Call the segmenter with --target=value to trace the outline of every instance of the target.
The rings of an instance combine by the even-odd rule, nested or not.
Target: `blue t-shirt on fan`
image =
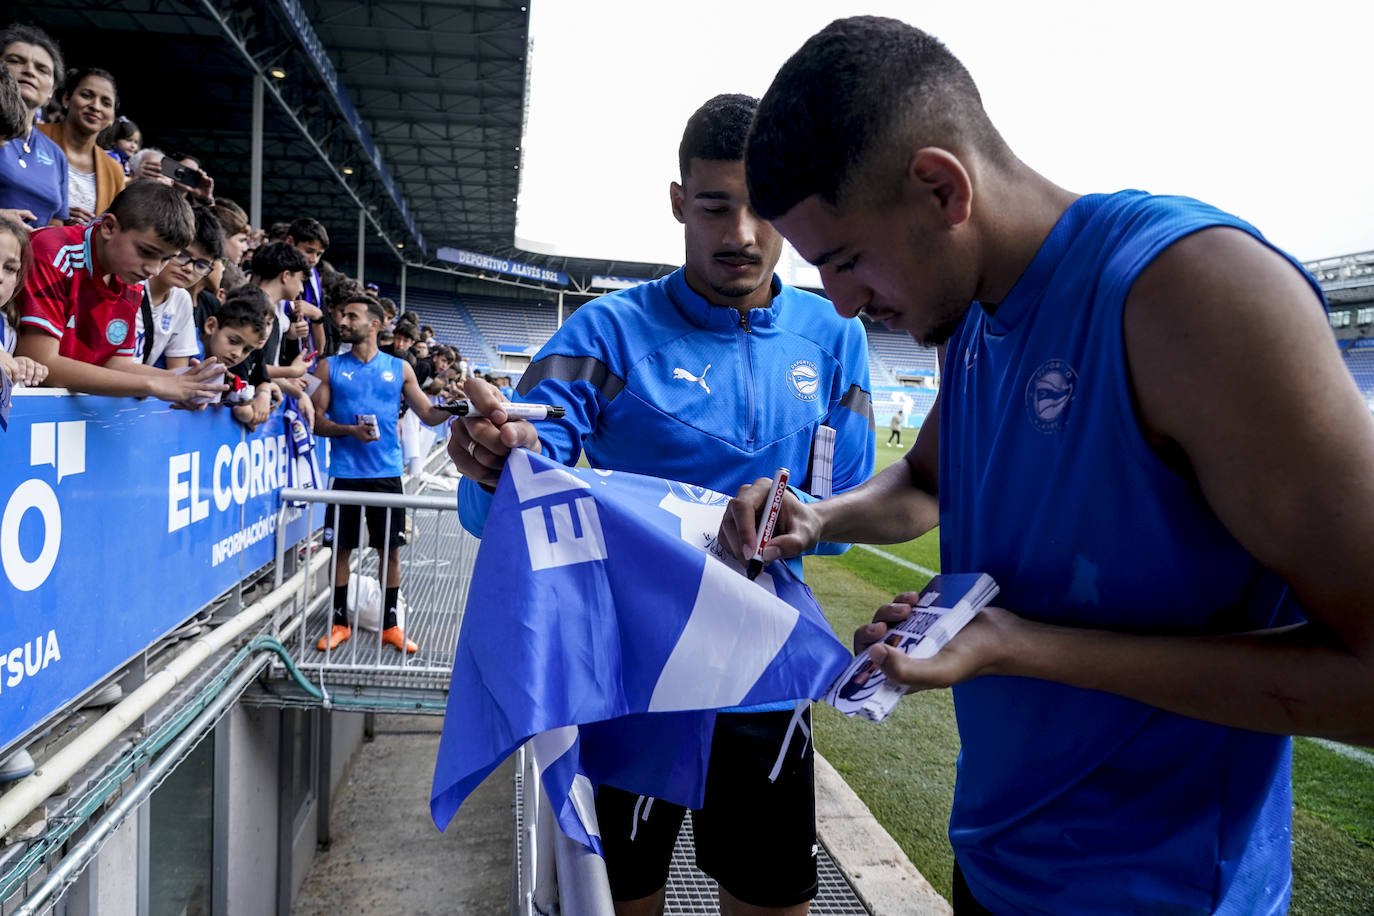
[[[331,440],[330,473],[334,477],[355,479],[400,478],[405,470],[398,428],[398,416],[404,382],[403,361],[393,356],[378,351],[366,364],[351,352],[329,358],[330,403],[326,415],[336,423],[354,425],[358,415],[375,415],[380,437],[377,441],[362,442],[352,437],[337,437]]]
[[[37,129],[32,129],[28,137],[15,138],[0,148],[0,209],[30,210],[36,217],[30,224],[33,228],[46,228],[53,219],[66,220],[68,216],[68,164],[64,152],[57,144]]]
[[[1129,191],[1080,198],[1067,209],[1004,301],[990,314],[976,305],[948,345],[941,401],[939,448],[942,570],[990,572],[1002,589],[997,603],[1028,619],[1062,625],[1161,634],[1229,633],[1288,625],[1304,619],[1286,585],[1260,564],[1226,530],[1192,483],[1164,464],[1144,439],[1135,410],[1123,345],[1123,305],[1136,277],[1169,245],[1205,227],[1228,227],[1267,242],[1247,223],[1194,200]],[[1095,916],[1105,913],[1279,914],[1286,910],[1291,890],[1291,739],[1201,722],[1111,694],[1028,678],[982,677],[953,688],[962,743],[950,830],[951,843],[974,896],[993,912]]]

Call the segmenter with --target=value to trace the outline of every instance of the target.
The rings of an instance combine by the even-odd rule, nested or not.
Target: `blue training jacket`
[[[576,310],[538,353],[517,388],[516,400],[564,406],[565,419],[537,423],[544,454],[572,466],[585,450],[591,466],[674,479],[732,495],[739,486],[773,474],[778,466],[790,468],[794,490],[804,490],[815,428],[825,423],[837,430],[832,488],[837,493],[860,484],[872,474],[875,454],[866,336],[860,321],[841,319],[827,299],[773,282],[775,295],[768,307],[750,310],[746,327],[735,309],[712,305],[691,290],[681,269],[664,278],[601,297]],[[464,526],[480,537],[491,496],[466,478],[459,488],[459,507]],[[841,553],[848,545],[819,545],[817,553]],[[790,564],[800,576],[800,561]]]
[[[1080,198],[1067,209],[1007,297],[991,315],[976,306],[949,344],[941,394],[940,477],[942,570],[991,573],[1001,587],[998,603],[1028,619],[1062,625],[1162,634],[1228,633],[1286,625],[1303,619],[1288,590],[1230,535],[1192,483],[1161,462],[1139,429],[1124,351],[1122,308],[1136,277],[1167,247],[1190,233],[1219,225],[1263,239],[1252,226],[1195,200],[1128,191]],[[953,689],[962,743],[950,830],[951,843],[975,897],[993,912],[1095,916],[1112,913],[1277,914],[1286,910],[1290,887],[1291,739],[1202,722],[1110,694],[1030,678],[981,677]]]

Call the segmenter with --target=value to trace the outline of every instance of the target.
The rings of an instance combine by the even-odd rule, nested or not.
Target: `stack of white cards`
[[[825,425],[819,425],[813,440],[809,486],[809,492],[819,499],[829,499],[832,494],[836,433],[834,429]]]
[[[995,597],[1000,589],[988,574],[967,574],[943,574],[935,576],[921,593],[908,618],[892,627],[884,642],[904,652],[911,658],[929,658],[941,649]],[[860,715],[874,722],[882,722],[908,690],[902,685],[887,682],[881,669],[874,665],[865,652],[857,656],[825,695],[824,700],[846,715]]]

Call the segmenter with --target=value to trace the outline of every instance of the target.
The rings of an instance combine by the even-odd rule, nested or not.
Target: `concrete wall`
[[[276,709],[252,708],[236,705],[226,717],[227,733],[227,772],[217,774],[217,784],[227,788],[228,798],[220,808],[225,821],[217,826],[217,839],[226,843],[225,876],[226,912],[270,914],[275,911],[276,887],[279,766],[279,713]],[[218,755],[217,765],[226,755]]]
[[[107,839],[96,858],[81,875],[58,905],[57,912],[65,905],[65,916],[94,916],[101,913],[116,913],[131,914],[137,912],[138,887],[138,819],[131,817],[123,822]]]
[[[279,821],[282,764],[281,715],[277,709],[236,706],[227,714],[216,733],[216,821],[215,826],[216,896],[222,903],[215,912],[265,914],[276,912]],[[130,916],[138,913],[140,827],[143,818],[130,817],[114,832],[54,910],[61,916]],[[330,789],[324,797],[332,800],[346,775],[353,756],[364,741],[364,714],[333,712],[328,746]],[[304,812],[291,839],[291,892],[294,899],[313,864],[316,851],[320,794],[317,787],[316,799]]]
[[[366,714],[334,711],[332,728],[333,736],[331,751],[331,797],[335,796],[354,754],[363,743]]]

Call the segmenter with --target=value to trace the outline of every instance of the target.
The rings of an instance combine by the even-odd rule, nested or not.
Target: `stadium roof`
[[[513,246],[528,74],[529,0],[77,0],[42,0],[24,7],[19,19],[42,25],[61,43],[69,66],[103,66],[118,77],[122,112],[140,125],[146,145],[195,154],[217,182],[217,192],[250,209],[255,74],[263,76],[263,137],[262,218],[265,224],[310,214],[323,221],[332,237],[329,258],[351,273],[355,269],[359,214],[365,207],[368,269],[397,268],[401,262],[458,268],[435,257],[444,245],[567,272],[579,286],[594,274],[656,276],[671,266],[556,257],[521,251]]]

